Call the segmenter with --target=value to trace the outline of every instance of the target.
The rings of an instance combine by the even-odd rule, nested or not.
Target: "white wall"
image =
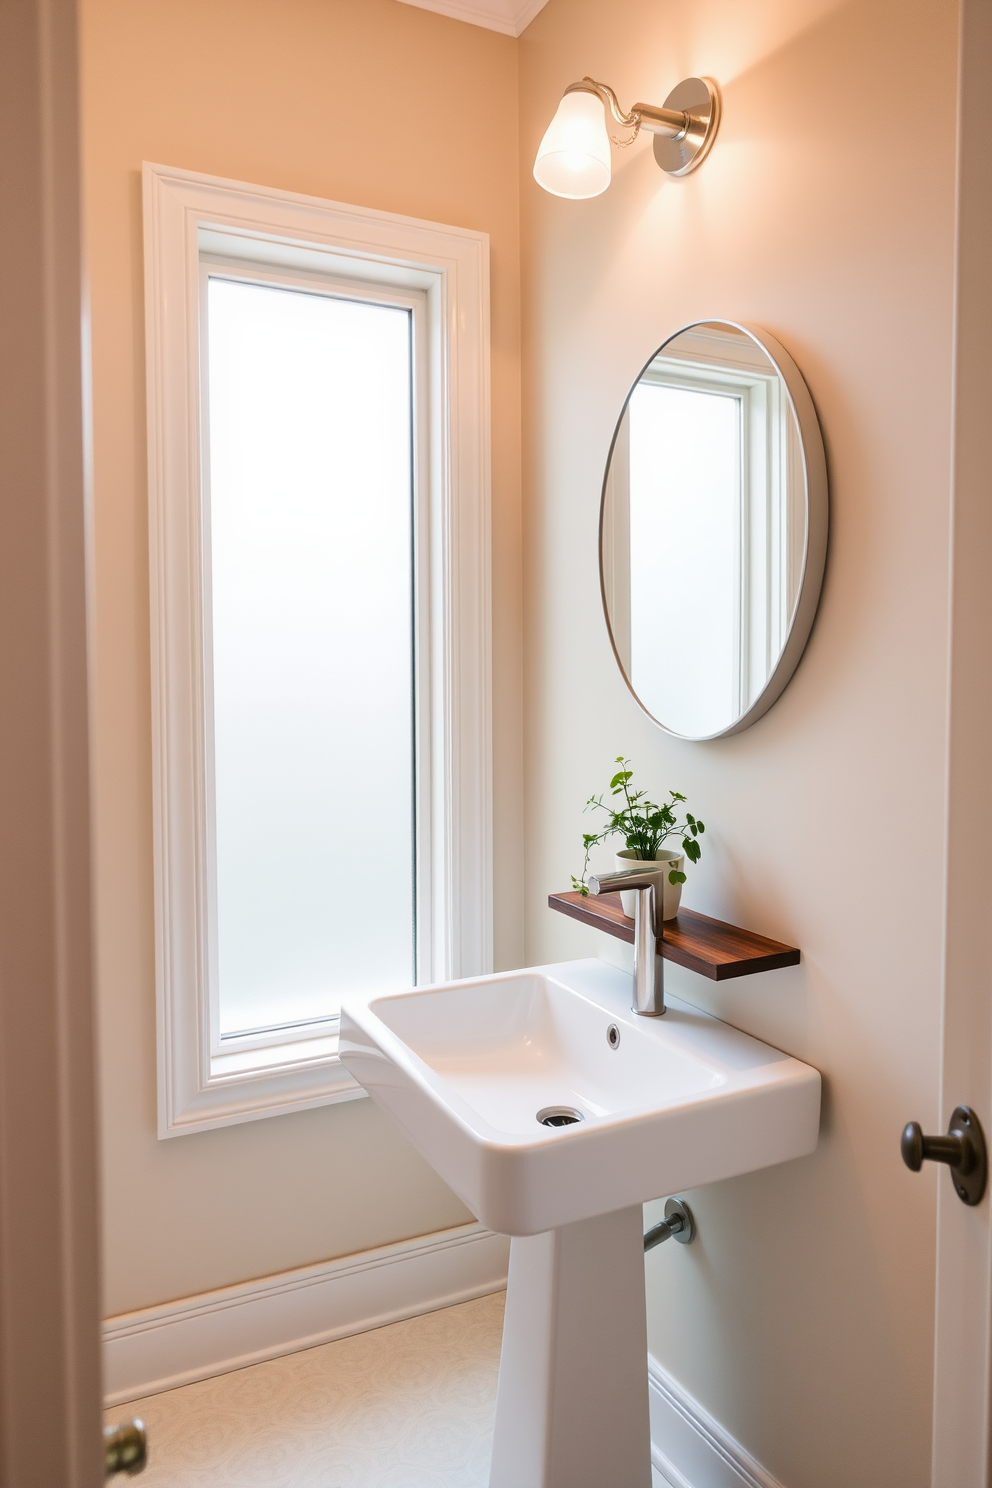
[[[624,751],[654,793],[680,788],[707,825],[703,862],[686,886],[686,903],[803,947],[802,967],[719,986],[670,970],[669,987],[819,1067],[825,1078],[823,1137],[816,1157],[692,1194],[700,1235],[693,1248],[665,1247],[648,1260],[650,1345],[659,1358],[788,1488],[909,1488],[929,1482],[935,1173],[911,1177],[899,1162],[898,1133],[910,1116],[936,1127],[943,873],[956,19],[954,0],[613,0],[551,0],[520,41],[524,398],[525,718],[528,962],[598,952],[601,937],[545,908],[581,861],[582,802],[607,782],[613,757]],[[827,576],[819,616],[801,668],[780,703],[753,729],[723,743],[692,745],[667,738],[639,713],[614,666],[600,610],[596,548],[599,489],[610,435],[628,384],[653,348],[682,324],[707,315],[749,320],[778,336],[804,371],[823,424],[831,478],[832,520]],[[723,85],[725,117],[715,150],[698,173],[678,183],[659,174],[646,141],[624,152],[605,196],[577,204],[543,195],[529,177],[536,146],[565,84],[588,73],[611,83],[624,101],[660,101],[681,76],[709,72]]]
[[[104,1166],[105,1312],[116,1313],[456,1224],[468,1217],[463,1207],[367,1100],[160,1142],[156,1138],[145,416],[140,169],[143,159],[488,231],[492,258],[495,929],[497,966],[519,964],[523,949],[520,817],[519,298],[516,41],[388,0],[82,0],[84,179],[92,310],[95,446],[94,539],[94,813]]]

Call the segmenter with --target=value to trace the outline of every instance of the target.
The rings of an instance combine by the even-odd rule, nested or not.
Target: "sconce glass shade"
[[[534,165],[534,177],[545,190],[560,197],[580,199],[596,196],[606,190],[611,180],[611,155],[603,103],[595,93],[583,89],[566,92],[541,142]]]

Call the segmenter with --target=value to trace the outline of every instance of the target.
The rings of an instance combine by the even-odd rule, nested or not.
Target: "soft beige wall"
[[[803,947],[802,967],[718,986],[670,969],[670,987],[817,1066],[825,1076],[823,1137],[815,1157],[692,1194],[700,1235],[691,1249],[666,1245],[648,1260],[650,1345],[666,1367],[789,1488],[909,1488],[929,1482],[935,1174],[910,1177],[898,1159],[899,1129],[912,1116],[936,1129],[943,871],[956,11],[950,0],[672,0],[551,0],[520,41],[524,392],[525,720],[529,963],[599,952],[600,937],[544,907],[580,863],[581,806],[623,751],[655,793],[679,787],[708,824],[703,861],[686,888],[687,903]],[[696,746],[665,737],[638,712],[615,669],[600,611],[596,551],[599,486],[613,423],[629,382],[656,344],[682,324],[708,315],[745,319],[771,330],[797,358],[821,414],[831,472],[832,518],[828,571],[818,620],[802,666],[778,706],[754,728],[728,741]],[[536,147],[564,85],[588,72],[613,84],[623,101],[660,101],[681,76],[711,72],[724,87],[725,119],[713,154],[695,176],[672,182],[657,172],[647,141],[618,156],[612,188],[597,200],[573,204],[542,194],[528,176]]]
[[[937,1112],[946,642],[955,10],[953,0],[631,0],[551,0],[519,42],[382,0],[83,0],[85,162],[95,375],[95,822],[104,1096],[106,1311],[113,1312],[457,1222],[465,1212],[365,1101],[160,1143],[155,1139],[147,587],[139,165],[144,158],[485,229],[492,235],[493,286],[497,963],[521,961],[519,886],[517,56],[520,64],[520,200],[523,218],[528,962],[602,950],[595,934],[546,911],[545,896],[579,866],[580,806],[623,750],[656,791],[679,786],[709,825],[703,863],[688,886],[687,902],[803,946],[803,967],[718,988],[670,970],[670,987],[817,1065],[825,1075],[824,1137],[816,1157],[692,1195],[701,1235],[693,1248],[665,1247],[648,1260],[651,1346],[669,1369],[790,1488],[927,1482],[932,1343],[934,1173],[911,1179],[898,1164],[897,1132],[910,1115],[934,1128]],[[649,351],[680,324],[706,314],[753,320],[783,340],[805,373],[825,427],[833,501],[828,580],[810,648],[784,699],[756,728],[728,742],[694,747],[661,736],[633,706],[613,666],[599,607],[595,541],[601,469],[621,397]],[[660,99],[680,76],[711,71],[723,85],[726,117],[713,157],[684,183],[660,177],[645,141],[623,154],[608,194],[578,205],[544,197],[529,178],[534,150],[564,84],[589,70],[615,84],[623,100]]]
[[[105,1194],[105,1311],[112,1313],[461,1222],[466,1211],[366,1099],[159,1143],[155,1133],[155,1082],[148,604],[140,165],[144,159],[487,231],[491,237],[492,304],[496,965],[519,964],[521,951],[519,572],[519,291],[516,44],[514,40],[387,0],[82,0],[85,184],[92,313],[95,416],[95,812],[99,995],[101,1004]]]

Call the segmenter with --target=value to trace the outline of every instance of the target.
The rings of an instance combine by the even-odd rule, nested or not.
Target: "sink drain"
[[[559,1127],[580,1122],[584,1119],[582,1113],[573,1108],[564,1106],[551,1106],[538,1111],[536,1119],[540,1124],[550,1127]]]

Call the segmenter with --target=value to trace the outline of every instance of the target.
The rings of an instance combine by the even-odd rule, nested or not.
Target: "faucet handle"
[[[655,888],[657,869],[650,871],[636,868],[597,875],[589,877],[587,886],[592,895],[618,890],[629,890]]]

